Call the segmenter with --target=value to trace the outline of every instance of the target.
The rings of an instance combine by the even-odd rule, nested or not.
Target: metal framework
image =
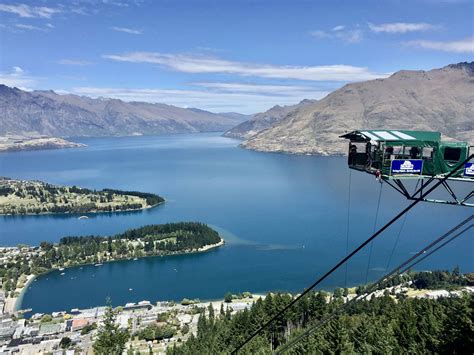
[[[414,193],[410,193],[405,186],[402,179],[393,178],[389,179],[382,177],[383,180],[390,186],[409,200],[420,200],[424,202],[439,203],[444,204],[474,207],[474,203],[468,201],[474,197],[474,190],[472,190],[464,196],[460,195],[449,185],[448,180],[443,180],[441,184],[452,198],[449,200],[445,200],[426,198],[423,197],[423,190],[431,186],[434,181],[441,179],[440,177],[422,177],[424,176],[418,178],[422,181],[420,186]],[[451,178],[449,180],[453,180],[461,182],[474,182],[473,180]]]

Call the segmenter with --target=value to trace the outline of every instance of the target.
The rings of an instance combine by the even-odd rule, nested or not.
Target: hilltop
[[[442,132],[444,138],[474,142],[474,62],[454,64],[428,71],[415,71],[403,70],[395,73],[388,78],[348,84],[318,101],[298,105],[282,119],[271,127],[251,136],[242,143],[243,147],[259,151],[325,155],[337,155],[346,153],[346,143],[337,137],[348,131],[362,128],[387,129],[433,130]]]
[[[312,100],[302,100],[299,104],[287,106],[281,106],[277,105],[264,112],[256,114],[250,119],[236,126],[224,133],[224,136],[233,138],[244,139],[248,139],[254,136],[260,132],[271,127],[279,122],[292,111],[311,103],[316,102]]]

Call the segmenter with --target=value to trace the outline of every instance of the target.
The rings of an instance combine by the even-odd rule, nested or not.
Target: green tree
[[[59,344],[62,349],[66,349],[70,347],[72,343],[72,340],[68,337],[63,337],[60,342]]]
[[[47,323],[52,321],[52,316],[48,314],[44,314],[46,315],[43,315],[41,319],[41,323]]]
[[[231,303],[233,298],[231,293],[229,292],[227,292],[224,297],[224,301],[227,303]]]
[[[189,331],[189,326],[188,324],[184,324],[181,328],[181,333],[184,335],[188,333]]]
[[[334,291],[334,297],[337,298],[341,298],[343,296],[343,292],[344,293],[342,288],[336,288]]]
[[[111,305],[110,300],[108,300],[103,323],[100,327],[93,346],[94,350],[97,354],[109,355],[110,354],[117,355],[121,354],[125,348],[125,345],[129,337],[128,331],[120,329],[116,321],[116,315]]]
[[[448,305],[446,312],[446,316],[444,324],[444,329],[445,329],[443,338],[444,344],[442,345],[441,352],[458,354],[471,353],[474,348],[474,297],[465,295],[464,295],[458,299],[453,299]]]
[[[81,335],[85,335],[89,333],[93,330],[97,328],[97,323],[93,323],[85,326],[81,331]]]

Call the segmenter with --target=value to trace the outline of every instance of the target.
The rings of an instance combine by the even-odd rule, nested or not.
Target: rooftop
[[[340,137],[357,141],[422,141],[437,142],[441,140],[441,132],[424,131],[396,130],[357,130],[343,135]]]

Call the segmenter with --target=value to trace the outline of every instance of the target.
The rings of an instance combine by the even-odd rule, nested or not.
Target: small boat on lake
[[[77,219],[81,220],[85,219],[89,219],[89,217],[87,216],[81,216]]]

